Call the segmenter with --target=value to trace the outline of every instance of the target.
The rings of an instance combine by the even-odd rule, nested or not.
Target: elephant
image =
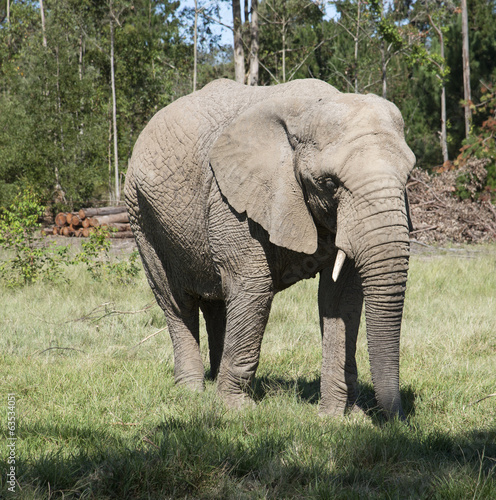
[[[356,409],[357,385],[356,344],[363,302],[371,373],[377,403],[387,418],[404,418],[399,388],[399,344],[409,259],[409,218],[405,187],[416,158],[404,140],[404,121],[397,107],[379,96],[342,93],[321,80],[303,79],[268,87],[250,87],[222,78],[156,112],[135,143],[126,178],[125,197],[131,225],[148,280],[157,301],[164,312],[173,347],[175,381],[194,390],[204,391],[204,368],[199,347],[199,310],[204,316],[208,338],[211,376],[217,379],[217,391],[224,403],[232,409],[254,404],[249,392],[258,366],[262,340],[274,295],[300,280],[319,276],[318,302],[322,340],[321,390],[319,408],[320,415],[342,416]]]

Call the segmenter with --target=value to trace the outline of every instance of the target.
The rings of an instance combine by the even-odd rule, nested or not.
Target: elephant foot
[[[199,379],[198,378],[184,377],[176,377],[175,380],[176,384],[186,388],[194,392],[204,392],[205,388],[205,384],[203,378]]]
[[[246,393],[228,394],[219,391],[219,394],[222,400],[226,407],[230,409],[239,410],[250,408],[255,408],[256,404],[251,397],[249,397]]]
[[[364,419],[369,420],[369,418],[366,414],[363,409],[356,404],[350,405],[337,404],[337,405],[321,405],[318,413],[320,417],[329,417],[338,418],[349,417],[353,419]]]

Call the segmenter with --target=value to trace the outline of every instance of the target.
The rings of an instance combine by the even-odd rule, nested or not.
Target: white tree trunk
[[[47,43],[45,25],[45,18],[44,13],[43,0],[40,0],[40,13],[41,17],[42,33],[42,39],[43,47],[47,48]]]
[[[361,7],[361,0],[358,0],[357,5],[357,19],[355,39],[354,56],[355,69],[354,80],[354,89],[355,93],[358,93],[358,51],[359,43],[360,29]]]
[[[194,4],[195,4],[194,30],[194,57],[193,80],[193,91],[196,91],[197,81],[197,44],[198,22],[198,0],[195,0]]]
[[[382,78],[382,97],[387,100],[387,69],[386,50],[385,43],[383,39],[381,42],[381,56]]]
[[[468,22],[467,0],[461,0],[462,22],[462,37],[463,47],[462,51],[463,63],[463,74],[464,94],[465,124],[465,133],[467,139],[470,134],[471,122],[471,108],[470,110],[471,98],[470,73],[469,39]]]
[[[112,0],[110,2],[110,32],[111,52],[110,56],[111,74],[112,105],[113,136],[114,152],[114,164],[115,186],[115,201],[117,204],[120,200],[119,164],[118,163],[118,144],[116,110],[116,97],[115,74],[114,41],[114,23],[112,17],[113,14],[112,9]]]
[[[233,20],[234,51],[235,81],[243,84],[245,81],[244,54],[242,35],[241,9],[240,4],[240,0],[232,0]]]
[[[252,0],[251,5],[251,27],[250,32],[251,36],[250,59],[249,85],[254,86],[258,85],[259,75],[259,61],[258,57],[259,45],[259,38],[258,15],[258,0]]]
[[[431,24],[437,34],[440,46],[440,53],[442,61],[440,65],[438,64],[441,74],[440,78],[442,83],[441,104],[441,127],[440,140],[443,158],[443,164],[449,161],[447,138],[447,127],[446,104],[446,91],[444,79],[445,66],[444,63],[445,53],[444,36],[442,30],[435,23],[431,15],[428,14],[430,24]]]

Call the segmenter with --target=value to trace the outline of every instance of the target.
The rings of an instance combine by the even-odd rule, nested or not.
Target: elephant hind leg
[[[199,309],[197,299],[190,297],[186,297],[187,300],[175,301],[173,307],[167,307],[165,310],[166,319],[173,346],[174,356],[174,372],[176,384],[187,386],[190,390],[200,391],[204,391],[204,368],[200,350],[199,327]]]
[[[204,369],[199,346],[199,302],[198,298],[189,294],[181,288],[172,286],[165,265],[157,254],[154,247],[141,232],[136,231],[135,236],[143,261],[145,272],[158,304],[165,313],[168,329],[172,342],[174,354],[174,371],[176,383],[185,385],[193,390],[202,391],[204,387]]]
[[[224,301],[200,301],[200,308],[204,317],[208,336],[210,364],[210,377],[215,380],[219,370],[223,352],[226,324],[226,307]]]

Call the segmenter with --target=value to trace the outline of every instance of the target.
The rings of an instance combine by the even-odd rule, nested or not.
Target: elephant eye
[[[330,177],[320,178],[319,183],[323,189],[324,188],[328,190],[335,190],[338,186],[338,181]]]

